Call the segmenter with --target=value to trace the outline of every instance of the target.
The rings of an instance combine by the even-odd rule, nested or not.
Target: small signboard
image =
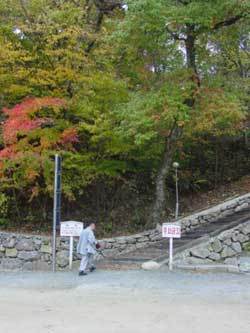
[[[171,272],[173,269],[173,239],[176,238],[181,238],[181,227],[179,224],[169,223],[163,223],[162,228],[162,237],[165,238],[169,238],[169,268]]]
[[[165,223],[162,226],[162,237],[165,238],[181,238],[181,226],[177,224],[173,224]]]
[[[60,229],[60,236],[65,237],[79,237],[83,229],[83,224],[82,222],[72,221],[64,221],[66,222],[61,222]]]
[[[83,229],[83,224],[82,222],[72,221],[64,221],[66,222],[61,222],[60,227],[60,236],[63,237],[70,237],[69,256],[69,268],[72,269],[73,253],[73,237],[79,237]]]

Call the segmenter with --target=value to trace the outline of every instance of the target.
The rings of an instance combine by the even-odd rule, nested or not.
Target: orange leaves
[[[244,119],[244,112],[241,106],[237,100],[233,96],[219,88],[202,88],[197,98],[196,103],[196,108],[193,113],[193,117],[192,126],[189,130],[191,135],[196,132],[197,133],[209,133],[215,135],[231,135],[235,133],[239,130]]]
[[[64,131],[61,135],[60,143],[63,144],[71,144],[79,142],[79,140],[77,134],[77,130],[74,128],[69,128],[65,130]]]
[[[3,149],[0,152],[0,159],[9,159],[14,157],[15,156],[15,152],[13,148],[14,147],[7,147]]]

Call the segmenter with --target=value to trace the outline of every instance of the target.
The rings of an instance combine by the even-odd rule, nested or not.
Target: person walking
[[[96,268],[94,265],[94,256],[96,252],[96,249],[99,248],[99,244],[96,240],[94,232],[96,228],[96,226],[95,222],[90,222],[87,228],[83,229],[81,233],[79,241],[77,247],[77,253],[81,255],[82,256],[80,265],[79,270],[79,276],[82,276],[87,275],[87,270],[88,268],[90,272],[93,272]]]

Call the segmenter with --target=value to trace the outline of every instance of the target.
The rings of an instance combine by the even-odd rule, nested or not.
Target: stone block
[[[222,241],[224,241],[228,239],[231,239],[232,235],[232,230],[229,230],[225,231],[218,236],[218,239]]]
[[[45,253],[52,254],[52,248],[50,244],[46,245],[48,244],[42,244],[40,251],[41,253]]]
[[[127,245],[127,247],[121,252],[125,254],[126,253],[128,253],[132,251],[136,250],[136,245],[134,244],[129,244],[131,245]]]
[[[162,235],[161,234],[158,234],[150,236],[150,240],[155,241],[161,240],[162,239]]]
[[[243,243],[247,241],[248,241],[249,237],[248,236],[243,234],[238,231],[235,231],[232,237],[233,241]]]
[[[127,243],[130,244],[135,244],[136,243],[136,239],[132,237],[130,237],[129,239],[128,237]]]
[[[26,261],[32,261],[40,259],[41,255],[36,251],[20,251],[18,254],[18,258],[23,260]]]
[[[230,257],[234,256],[236,252],[230,247],[226,245],[222,247],[224,248],[223,249],[221,253],[221,257],[224,258]]]
[[[18,251],[31,251],[35,250],[35,247],[32,239],[24,238],[22,239],[17,243],[16,248]]]
[[[6,248],[6,249],[5,253],[6,257],[10,257],[13,258],[17,257],[18,251],[17,252],[16,248]]]
[[[0,245],[0,253],[4,253],[5,251],[5,247],[2,245]]]
[[[4,270],[20,270],[22,266],[22,261],[20,259],[14,258],[3,258],[1,261],[1,268]]]
[[[215,239],[211,244],[213,251],[217,252],[217,253],[221,252],[223,247],[222,248],[222,244],[219,239]]]
[[[34,241],[35,249],[38,250],[41,248],[42,240],[37,238],[35,238]]]
[[[242,233],[246,235],[249,235],[250,233],[250,222],[249,222],[245,224],[244,225],[242,228]]]
[[[235,208],[235,212],[238,212],[244,209],[248,208],[249,204],[246,202],[241,204]]]
[[[12,237],[10,238],[8,238],[4,241],[3,246],[6,248],[14,248],[16,243],[16,238]]]
[[[190,251],[192,256],[205,259],[206,258],[210,255],[210,253],[208,249],[204,247],[199,247],[195,248]]]
[[[127,237],[119,237],[116,239],[117,243],[122,244],[128,243],[127,242]]]
[[[145,247],[145,243],[141,243],[143,242],[139,243],[139,242],[135,244],[136,248],[139,249],[137,248],[141,248]]]
[[[182,227],[189,227],[191,224],[191,220],[185,220],[185,218],[182,222]]]
[[[209,255],[209,259],[211,259],[215,261],[219,261],[221,258],[219,254],[220,253],[213,252]]]
[[[144,262],[141,266],[142,269],[147,270],[156,270],[160,268],[160,266],[157,262],[153,261],[147,261],[149,262]]]
[[[41,260],[45,262],[47,262],[51,261],[51,255],[47,253],[43,253],[41,256]]]
[[[32,262],[32,270],[43,271],[47,271],[51,270],[51,265],[50,265],[46,262],[38,260],[39,261]]]
[[[57,253],[57,265],[61,268],[65,268],[69,263],[69,252],[64,250],[65,251],[61,251]]]
[[[228,239],[225,239],[223,243],[226,245],[230,246],[232,244],[232,240],[230,238],[226,238]]]
[[[237,253],[238,253],[242,252],[242,248],[240,243],[238,242],[233,242],[231,246],[233,250]]]
[[[192,220],[191,221],[191,225],[193,226],[197,226],[199,223],[198,219],[194,219]]]
[[[147,237],[142,237],[137,240],[139,243],[145,242],[148,242],[149,240],[149,238]]]
[[[122,251],[126,249],[127,248],[127,244],[120,244],[119,249],[118,247],[119,251]]]

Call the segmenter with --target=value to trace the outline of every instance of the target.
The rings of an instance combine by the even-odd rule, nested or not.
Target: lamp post
[[[176,204],[175,213],[175,217],[176,221],[178,219],[179,211],[179,201],[178,184],[178,172],[179,164],[178,162],[174,162],[173,165],[174,170],[175,168],[175,179],[176,195]]]

